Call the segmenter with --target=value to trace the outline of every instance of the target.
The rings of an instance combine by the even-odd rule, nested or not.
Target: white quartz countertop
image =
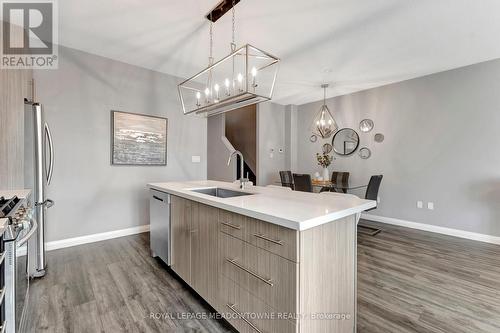
[[[377,206],[376,201],[361,199],[354,195],[338,193],[323,194],[294,191],[271,187],[249,186],[243,190],[239,190],[239,184],[215,181],[188,181],[182,182],[150,183],[148,187],[174,195],[233,212],[296,230],[305,230],[349,216]],[[253,193],[253,195],[225,198],[220,198],[190,191],[194,189],[207,188],[210,187],[217,187]]]

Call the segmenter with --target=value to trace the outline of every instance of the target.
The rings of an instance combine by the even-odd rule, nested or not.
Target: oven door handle
[[[38,225],[35,219],[31,219],[33,220],[30,220],[31,227],[30,230],[24,237],[17,241],[17,246],[19,247],[25,244],[33,235],[37,229],[38,227]]]

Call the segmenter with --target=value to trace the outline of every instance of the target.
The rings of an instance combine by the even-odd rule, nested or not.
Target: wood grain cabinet
[[[228,235],[221,233],[219,241],[220,251],[219,261],[220,273],[226,277],[234,281],[243,288],[250,291],[257,297],[267,304],[275,309],[288,313],[296,312],[297,306],[297,295],[298,265],[295,263],[267,251]]]
[[[191,284],[191,236],[190,232],[191,228],[191,224],[190,220],[192,216],[191,212],[192,202],[179,197],[171,196],[171,233],[172,237],[171,242],[172,251],[171,256],[171,269],[177,273],[186,283]]]
[[[217,233],[218,209],[178,197],[172,196],[171,206],[172,260],[171,267],[176,273],[205,299],[210,302],[215,299],[214,295],[217,287],[217,256],[218,250]]]
[[[217,224],[218,218],[218,209],[216,208],[201,204],[197,204],[195,215],[193,215],[191,235],[191,279],[193,288],[206,300],[210,303],[215,300],[215,296],[217,291],[217,284],[218,272],[217,268],[218,246]]]
[[[239,332],[266,333],[308,333],[321,332],[354,333],[356,328],[356,219],[353,215],[303,231],[297,231],[181,198],[173,196],[171,209],[172,247],[172,269],[231,323]]]
[[[24,98],[32,97],[29,84],[32,80],[33,76],[32,70],[26,69],[0,69],[0,157],[0,189],[9,189],[24,188],[24,182]],[[10,26],[12,30],[20,29],[16,26]],[[14,36],[24,36],[20,33],[15,33]],[[7,22],[0,22],[0,24],[7,24]]]
[[[226,211],[221,210],[219,217],[219,230],[224,233],[228,234],[268,251],[276,254],[284,258],[297,262],[298,260],[298,238],[299,232],[277,225]]]

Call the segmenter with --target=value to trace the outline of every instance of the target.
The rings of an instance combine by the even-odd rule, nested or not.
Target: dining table
[[[367,184],[338,184],[334,182],[330,181],[316,180],[312,179],[312,186],[318,188],[330,188],[335,190],[346,191],[360,189],[365,188],[369,185]]]
[[[348,184],[338,184],[334,182],[330,181],[317,180],[313,179],[312,180],[312,184],[313,188],[327,188],[332,189],[339,192],[346,192],[352,190],[362,189],[368,187],[368,184],[355,183],[354,185]],[[279,181],[275,181],[274,184],[278,185],[282,185],[283,184]]]

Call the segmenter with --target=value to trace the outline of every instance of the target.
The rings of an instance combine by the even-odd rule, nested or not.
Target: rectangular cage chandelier
[[[210,116],[219,114],[246,106],[270,100],[273,94],[279,63],[278,58],[251,45],[247,44],[231,52],[228,56],[227,56],[209,66],[197,74],[178,85],[178,89],[184,114],[198,114]]]

